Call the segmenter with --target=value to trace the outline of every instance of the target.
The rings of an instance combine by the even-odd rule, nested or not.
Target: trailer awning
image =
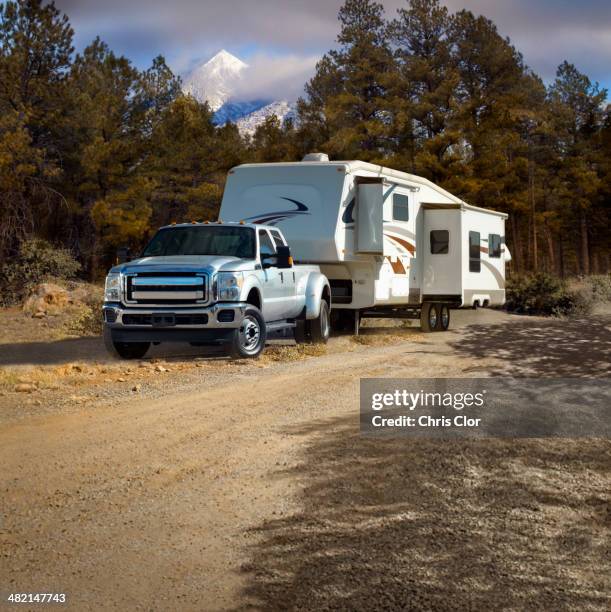
[[[449,209],[455,209],[459,210],[464,206],[459,203],[427,203],[423,202],[420,206],[424,209],[434,210]]]

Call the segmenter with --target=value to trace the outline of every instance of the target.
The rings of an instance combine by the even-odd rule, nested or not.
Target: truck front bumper
[[[105,303],[103,307],[104,324],[115,342],[221,342],[230,341],[235,329],[240,327],[248,304],[244,303],[217,303],[207,307],[188,308],[154,307],[129,307],[116,303]]]

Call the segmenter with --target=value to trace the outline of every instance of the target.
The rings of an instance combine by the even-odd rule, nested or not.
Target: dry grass
[[[29,369],[17,368],[0,368],[0,390],[13,390],[14,386],[21,383],[36,385],[37,390],[51,390],[66,386],[80,386],[86,384],[105,371],[102,368],[77,363],[72,363],[59,366],[39,367]]]
[[[369,328],[364,328],[358,336],[351,336],[351,341],[356,344],[370,346],[381,346],[391,344],[396,344],[403,341],[418,342],[424,341],[423,334],[407,327],[399,326],[395,327],[388,327],[375,329]]]
[[[291,346],[271,346],[267,348],[261,359],[275,362],[294,361],[305,359],[311,357],[317,357],[327,354],[327,346],[323,344],[299,344]]]

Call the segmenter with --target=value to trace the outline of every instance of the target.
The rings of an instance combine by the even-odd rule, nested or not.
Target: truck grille
[[[205,303],[207,299],[207,287],[206,276],[189,273],[166,273],[162,275],[153,273],[140,273],[136,275],[128,275],[126,279],[125,291],[127,303],[146,305],[192,305]]]
[[[147,325],[156,326],[193,325],[204,325],[208,323],[208,315],[204,313],[202,314],[166,314],[161,313],[157,314],[124,314],[121,322],[125,325]]]

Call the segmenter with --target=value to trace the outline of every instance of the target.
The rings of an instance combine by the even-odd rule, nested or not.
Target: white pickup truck
[[[219,223],[175,224],[161,228],[150,241],[140,258],[115,266],[107,275],[103,308],[105,345],[112,355],[126,359],[143,357],[151,345],[166,342],[187,342],[198,345],[225,343],[234,357],[256,357],[263,351],[268,333],[293,328],[297,342],[327,342],[330,329],[331,290],[328,280],[316,265],[295,265],[284,237],[278,228],[259,224]]]

